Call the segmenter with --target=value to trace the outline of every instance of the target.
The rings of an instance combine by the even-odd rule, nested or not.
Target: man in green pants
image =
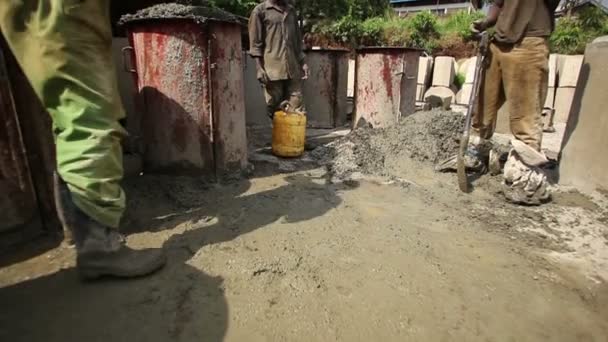
[[[122,236],[117,231],[125,206],[125,195],[120,185],[123,174],[121,140],[126,133],[117,121],[125,116],[118,94],[111,53],[112,36],[109,15],[110,0],[1,0],[0,5],[0,28],[11,49],[44,106],[52,117],[55,137],[58,175],[55,186],[58,213],[65,227],[72,232],[76,245],[78,271],[83,278],[91,279],[103,276],[134,277],[150,274],[164,265],[165,257],[161,250],[153,249],[136,251],[127,247]]]

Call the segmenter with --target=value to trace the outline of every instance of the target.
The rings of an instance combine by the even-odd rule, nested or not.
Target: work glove
[[[260,83],[265,85],[269,83],[270,81],[270,79],[265,69],[263,68],[258,68],[257,71],[257,78]]]
[[[488,26],[488,24],[486,20],[485,19],[481,19],[473,22],[470,27],[470,31],[475,34],[479,34],[487,30]]]

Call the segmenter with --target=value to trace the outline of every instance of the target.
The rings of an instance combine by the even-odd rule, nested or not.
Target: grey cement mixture
[[[446,111],[434,110],[435,111],[418,112],[401,120],[399,124],[389,128],[379,129],[366,128],[358,129],[344,138],[327,145],[318,148],[312,152],[313,157],[318,160],[320,164],[328,166],[334,177],[341,179],[347,179],[354,173],[359,173],[383,176],[392,176],[387,166],[391,161],[408,158],[420,162],[431,164],[436,164],[456,154],[464,122],[463,114]]]
[[[173,19],[190,19],[202,24],[211,21],[215,21],[228,22],[242,24],[243,19],[231,13],[208,5],[207,1],[188,0],[190,1],[180,1],[176,3],[165,3],[146,8],[139,11],[134,14],[128,14],[121,17],[119,24],[124,25],[135,21],[150,20]]]

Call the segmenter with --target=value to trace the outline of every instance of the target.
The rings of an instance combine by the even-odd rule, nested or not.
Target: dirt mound
[[[402,119],[399,124],[389,128],[381,129],[364,128],[356,130],[344,138],[325,146],[317,148],[312,154],[320,163],[329,167],[335,177],[346,179],[356,172],[375,175],[390,176],[390,171],[386,166],[389,162],[403,158],[407,158],[431,164],[435,164],[455,154],[458,148],[458,142],[464,122],[464,116],[458,113],[435,110],[433,111],[420,112]]]

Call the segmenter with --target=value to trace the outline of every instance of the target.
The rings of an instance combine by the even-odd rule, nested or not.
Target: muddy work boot
[[[486,142],[477,138],[477,140],[473,140],[469,145],[465,155],[465,162],[466,170],[471,173],[484,173],[487,171],[488,159],[490,148]],[[457,172],[457,156],[455,155],[439,163],[434,169],[438,172]]]
[[[59,177],[55,175],[55,195],[58,214],[64,226],[71,231],[76,245],[77,257],[77,269],[82,279],[91,280],[107,276],[125,278],[141,277],[152,273],[163,267],[166,262],[166,257],[161,249],[134,250],[126,246],[125,239],[116,230],[102,225],[91,219],[73,204],[68,187]]]

